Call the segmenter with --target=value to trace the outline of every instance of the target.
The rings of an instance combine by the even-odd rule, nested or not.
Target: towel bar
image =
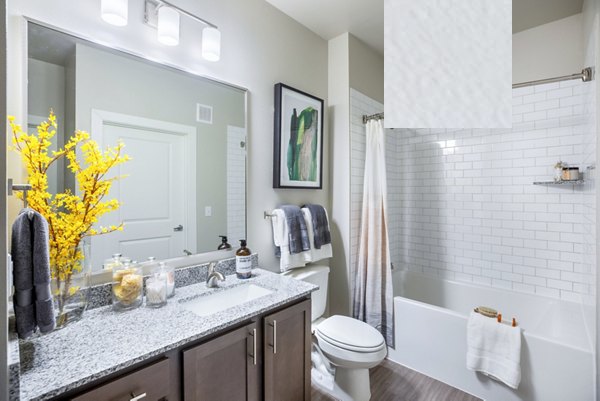
[[[502,320],[502,314],[498,312],[496,316],[491,316],[489,312],[494,310],[490,308],[484,308],[483,307],[481,311],[479,307],[475,307],[477,308],[474,308],[474,312],[478,313],[486,317],[494,318],[495,317],[498,323],[502,323],[510,325],[513,327],[517,327],[517,323],[516,318],[512,317],[512,321],[508,321]]]
[[[13,184],[13,181],[10,177],[7,181],[7,194],[8,196],[12,196],[14,191],[21,191],[23,192],[23,196],[24,208],[28,207],[27,195],[28,191],[32,189],[32,188],[31,184]]]

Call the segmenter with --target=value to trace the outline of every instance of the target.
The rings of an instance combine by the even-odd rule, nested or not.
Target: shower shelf
[[[535,182],[532,184],[537,185],[580,185],[584,183],[585,181],[584,179],[580,179],[578,180],[571,180],[551,181],[541,181]]]

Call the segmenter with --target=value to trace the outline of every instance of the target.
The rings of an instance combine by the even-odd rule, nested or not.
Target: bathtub
[[[493,401],[525,400],[530,401],[582,401],[595,400],[594,379],[595,372],[593,352],[586,328],[581,305],[544,297],[506,291],[423,276],[417,273],[402,271],[394,271],[394,294],[395,348],[389,348],[388,358],[396,362],[486,400]],[[523,332],[521,355],[522,379],[518,390],[514,390],[481,374],[466,370],[466,330],[468,314],[478,304],[493,307],[503,314],[505,320],[515,317]]]

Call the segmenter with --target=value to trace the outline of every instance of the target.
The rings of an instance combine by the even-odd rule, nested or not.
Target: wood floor
[[[370,370],[371,392],[371,401],[482,401],[482,400],[429,377],[387,360],[384,360],[382,364]],[[312,392],[312,401],[335,401],[335,398],[325,394],[313,387]]]

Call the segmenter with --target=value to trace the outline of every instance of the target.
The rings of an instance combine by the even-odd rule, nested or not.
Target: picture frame
[[[275,98],[274,131],[273,184],[273,188],[289,188],[322,189],[323,163],[323,134],[324,100],[281,83],[277,83],[274,87]]]

